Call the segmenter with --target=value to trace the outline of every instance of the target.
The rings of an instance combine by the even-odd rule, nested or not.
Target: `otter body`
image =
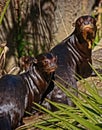
[[[50,52],[57,56],[58,60],[57,62],[58,66],[58,67],[55,72],[55,80],[59,82],[64,86],[70,91],[71,91],[70,88],[72,87],[76,89],[77,89],[77,82],[76,78],[75,78],[77,74],[83,77],[84,78],[86,78],[91,75],[92,71],[91,67],[90,67],[89,63],[92,64],[91,56],[92,46],[93,42],[95,38],[97,28],[96,27],[96,22],[94,18],[88,15],[84,16],[82,16],[77,19],[75,23],[75,29],[71,35],[69,36],[59,44],[54,47]],[[71,106],[75,106],[74,105],[70,98],[67,97],[58,87],[54,85],[54,89],[51,92],[47,97],[51,100],[53,101],[67,104]],[[47,107],[51,109],[53,111],[55,111],[57,109],[49,104],[48,105]],[[73,92],[76,96],[77,96],[77,92]],[[62,81],[61,79],[68,83],[67,84]],[[46,98],[47,93],[47,91],[45,96]],[[43,96],[42,103],[44,98]],[[49,91],[48,92],[49,94]],[[44,106],[44,103],[43,104]]]
[[[47,88],[49,83],[50,83],[53,73],[55,70],[57,66],[56,63],[56,57],[49,53],[45,54],[43,54],[38,56],[31,64],[30,67],[27,72],[17,75],[7,75],[3,76],[0,80],[0,130],[9,130],[14,129],[19,125],[22,120],[23,115],[25,110],[30,111],[31,106],[33,101],[39,103],[40,100],[43,94]]]

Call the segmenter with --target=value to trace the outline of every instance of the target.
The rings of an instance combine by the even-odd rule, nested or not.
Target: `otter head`
[[[40,71],[48,73],[48,74],[55,71],[57,67],[57,57],[55,56],[51,53],[45,53],[47,54],[42,54],[36,57],[37,62],[37,66]]]
[[[96,25],[96,21],[95,18],[89,15],[85,15],[87,16],[82,16],[77,19],[75,23],[75,29],[78,34],[79,32],[79,36],[80,34],[86,42],[87,40],[88,46],[88,48],[91,49],[93,41],[94,41],[96,34],[97,29]]]

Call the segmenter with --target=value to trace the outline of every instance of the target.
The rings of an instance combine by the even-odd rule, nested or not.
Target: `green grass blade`
[[[60,84],[60,83],[56,82],[55,83],[66,95],[71,97],[72,101],[75,103],[78,108],[80,108],[81,111],[89,118],[94,122],[97,123],[95,119],[94,121],[93,115],[90,113],[89,112],[89,111],[84,108],[83,105],[84,105],[83,101],[79,98],[78,98],[73,94],[70,92],[64,87]]]
[[[1,12],[0,21],[0,26],[2,22],[5,14],[10,2],[10,0],[7,0],[7,1],[2,13]]]
[[[59,116],[55,113],[57,112],[52,112],[43,107],[36,103],[34,103],[35,105],[49,114],[53,117],[58,119],[62,122],[64,123],[62,124],[68,128],[70,128],[74,130],[80,130],[80,129],[69,123],[68,120],[65,120],[67,119],[61,116]]]
[[[84,100],[88,103],[86,104],[89,104],[100,116],[102,113],[101,105],[96,102],[98,101],[94,100],[94,102],[91,98],[91,96],[82,92],[79,92],[80,95],[83,99]]]

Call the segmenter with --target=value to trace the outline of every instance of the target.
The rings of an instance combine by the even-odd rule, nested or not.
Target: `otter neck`
[[[34,100],[35,102],[35,94],[39,96],[38,97],[42,98],[41,97],[42,95],[46,90],[48,86],[48,84],[45,78],[44,78],[42,73],[38,73],[40,72],[35,68],[37,67],[34,66],[30,68],[27,72],[23,73],[20,75],[24,81],[26,85],[26,87],[28,91],[27,90],[28,94],[28,107],[30,103],[31,104]]]
[[[75,57],[74,60],[75,58],[76,62],[83,62],[81,61],[91,62],[91,49],[88,48],[86,41],[83,42],[79,40],[79,38],[73,33],[68,40],[69,41],[68,44],[69,47],[67,48],[70,48],[71,54],[72,52],[73,57]]]
[[[75,33],[74,31],[75,35],[75,41],[77,42],[75,42],[79,52],[83,57],[83,58],[87,58],[91,57],[92,47],[93,40],[85,39],[83,37],[81,33]]]

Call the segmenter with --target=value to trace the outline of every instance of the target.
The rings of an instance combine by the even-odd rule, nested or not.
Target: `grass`
[[[7,0],[6,4],[1,14],[0,19],[0,26],[4,18],[4,16],[6,12],[8,7],[11,0]]]

